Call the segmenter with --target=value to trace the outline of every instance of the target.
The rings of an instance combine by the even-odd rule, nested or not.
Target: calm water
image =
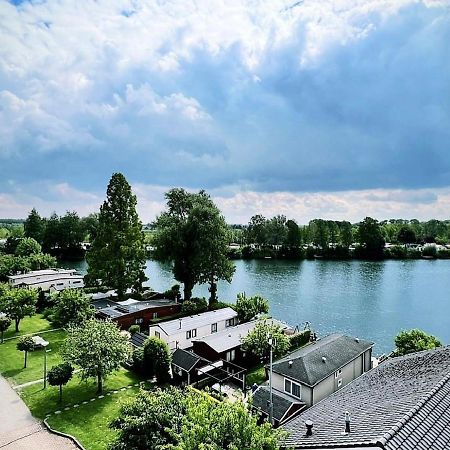
[[[320,335],[334,332],[342,332],[376,342],[375,353],[380,354],[392,350],[394,337],[400,329],[421,328],[437,336],[445,343],[450,344],[450,261],[441,260],[389,261],[376,262],[354,261],[287,261],[262,260],[258,261],[236,261],[236,270],[232,284],[223,283],[219,285],[219,297],[226,301],[234,301],[238,292],[245,292],[249,295],[260,294],[269,300],[271,315],[294,325],[302,326],[307,320]],[[148,284],[157,291],[164,291],[175,283],[169,265],[148,261],[147,272]],[[194,295],[208,297],[207,286],[199,286],[194,291]],[[86,262],[66,264],[85,272]]]

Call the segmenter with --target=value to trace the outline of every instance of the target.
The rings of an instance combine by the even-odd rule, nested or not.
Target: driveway
[[[25,404],[4,378],[0,376],[0,397],[1,401],[0,414],[0,450],[33,450],[37,449],[42,450],[73,450],[78,448],[71,440],[61,437],[49,432],[40,422],[33,418],[29,410]]]

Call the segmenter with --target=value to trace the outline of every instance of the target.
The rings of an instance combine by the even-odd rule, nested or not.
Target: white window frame
[[[194,339],[197,335],[197,329],[193,329],[192,331],[191,329],[192,335],[192,336]]]
[[[155,337],[160,338],[160,332],[156,331],[155,332]]]
[[[187,330],[186,333],[186,339],[191,339],[192,337],[192,330]]]
[[[337,383],[338,388],[342,387],[342,386],[343,381],[341,377],[339,380],[338,378],[338,385]]]
[[[338,369],[340,370],[336,371],[334,375],[335,375],[335,379],[338,379],[342,374],[342,369]]]
[[[230,362],[235,360],[236,356],[236,352],[235,349],[233,349],[231,350],[226,352],[226,361]]]
[[[158,317],[158,312],[154,312],[152,315],[153,320],[154,319],[157,319]]]
[[[217,323],[212,323],[211,326],[211,333],[216,333],[217,331]]]
[[[302,397],[302,385],[288,378],[284,378],[284,392],[285,392],[293,396],[294,397],[301,399]],[[294,385],[299,388],[299,396],[295,395],[293,392],[293,387]],[[287,384],[289,384],[289,388],[287,388]]]

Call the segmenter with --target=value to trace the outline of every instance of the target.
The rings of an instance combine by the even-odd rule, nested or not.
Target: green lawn
[[[19,339],[12,339],[0,344],[0,373],[14,385],[22,384],[31,381],[38,380],[43,378],[44,362],[44,350],[40,349],[28,353],[27,362],[27,368],[23,369],[24,361],[24,352],[19,351],[15,348]],[[52,350],[47,353],[47,365],[48,369],[61,362],[61,358],[59,354],[59,348],[64,340],[66,335],[65,330],[59,330],[42,334],[42,337],[49,342],[47,350]],[[34,333],[39,335],[39,332]]]
[[[139,389],[134,387],[125,391],[120,391],[116,394],[107,395],[102,399],[98,399],[85,405],[81,405],[77,408],[73,408],[58,415],[53,415],[47,420],[51,427],[58,430],[76,437],[87,450],[105,450],[108,444],[113,440],[117,433],[108,427],[111,420],[117,417],[121,404],[126,400],[135,396]]]
[[[246,382],[247,386],[251,386],[255,383],[258,385],[262,384],[267,379],[266,376],[265,369],[263,365],[260,365],[249,371],[246,375]]]
[[[50,322],[43,318],[43,314],[37,314],[31,317],[26,317],[20,321],[19,328],[20,331],[17,334],[15,331],[15,326],[14,321],[9,328],[4,334],[4,339],[21,335],[35,333],[39,331],[45,331],[54,328]]]

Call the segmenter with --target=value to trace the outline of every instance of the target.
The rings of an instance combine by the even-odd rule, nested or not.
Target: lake
[[[256,260],[249,261],[237,260],[235,273],[232,284],[220,283],[218,293],[221,300],[234,302],[238,292],[244,292],[248,295],[260,294],[269,300],[271,315],[292,325],[303,327],[305,322],[309,321],[313,329],[320,335],[339,332],[371,340],[376,343],[374,354],[387,353],[394,348],[393,338],[401,329],[420,328],[438,337],[445,343],[450,343],[450,260],[416,260],[368,262],[355,260],[347,261],[330,261],[316,260],[312,261]],[[169,265],[149,260],[146,271],[149,280],[147,284],[157,291],[164,291],[175,283]],[[86,272],[86,261],[75,263],[66,263],[65,267],[73,267],[82,272]],[[194,288],[194,295],[208,297],[207,285]]]

